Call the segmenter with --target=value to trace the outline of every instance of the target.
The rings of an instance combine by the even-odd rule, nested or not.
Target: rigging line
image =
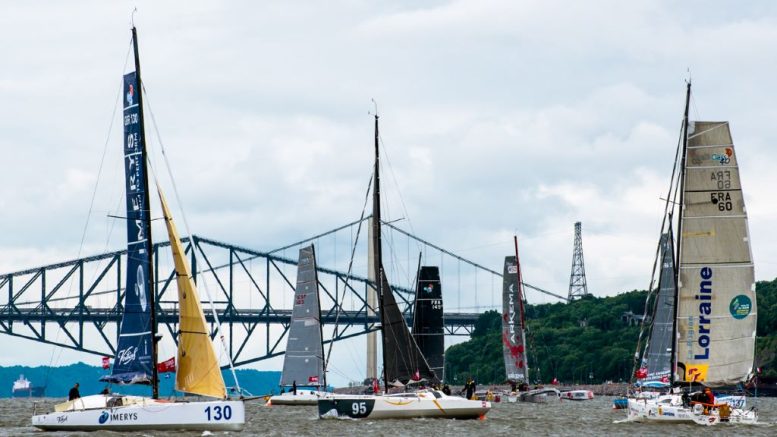
[[[347,290],[348,290],[348,282],[351,278],[356,249],[363,221],[365,216],[374,175],[371,175],[367,187],[363,208],[357,229],[355,241],[353,243],[351,249],[351,256],[349,262],[347,274],[344,283],[343,294],[340,302],[335,302],[337,309],[335,320],[335,325],[333,331],[333,338],[337,338],[339,326],[339,318],[342,308]],[[332,346],[334,342],[329,342],[329,349],[324,364],[325,370],[327,367],[331,356]]]
[[[145,101],[148,107],[155,133],[159,142],[160,149],[171,183],[175,197],[181,212],[181,217],[188,236],[187,238],[192,248],[192,254],[196,261],[198,257],[197,252],[198,247],[195,243],[191,233],[183,206],[166,152],[151,105],[148,93],[143,82],[141,84],[146,97]],[[201,282],[204,286],[205,292],[211,307],[211,312],[215,322],[221,344],[224,352],[228,358],[231,373],[238,393],[241,393],[241,389],[227,345],[218,315],[207,282],[204,277]],[[157,188],[159,184],[155,170],[149,160],[149,166],[151,169]]]
[[[408,221],[409,226],[412,232],[415,234],[415,231],[403,197],[402,192],[399,185],[389,156],[387,148],[384,143],[382,135],[379,132],[379,140],[383,150],[383,156],[385,160],[388,165],[389,172],[392,176],[392,179],[397,189],[398,196],[400,200],[404,214]],[[419,249],[420,251],[420,244]]]
[[[684,124],[684,120],[681,124],[673,167],[668,190],[662,222],[660,235],[663,235],[667,226],[667,222],[672,220],[673,215],[679,188],[679,179],[683,174],[679,168]],[[631,381],[638,365],[642,366],[639,362],[641,345],[646,325],[645,322],[649,309],[649,304],[655,282],[655,277],[661,250],[661,239],[659,238],[652,268],[650,283],[645,303],[645,307],[642,320],[640,324],[640,330],[632,367]],[[652,320],[647,332],[648,336],[652,333]],[[657,301],[657,295],[660,290],[660,286],[656,292],[656,303]],[[677,175],[678,181],[674,181]],[[671,221],[668,226],[671,228]],[[674,195],[671,194],[674,189]]]
[[[95,183],[90,202],[89,210],[84,225],[78,251],[77,258],[80,258],[88,230],[89,224],[93,210],[96,196],[109,143],[115,120],[116,111],[120,101],[123,90],[123,78],[117,94],[110,119],[102,154]],[[44,379],[47,383],[50,372],[51,366],[54,361],[54,355],[57,351],[56,346],[52,346],[53,348],[48,367],[49,368]],[[129,61],[129,57],[132,47],[132,38],[130,41],[125,58],[124,66],[122,68],[122,74],[125,70]],[[61,323],[60,328],[56,329],[55,342],[57,341],[61,332]],[[72,286],[73,282],[71,279],[69,288],[66,297],[69,297],[72,292]],[[62,352],[60,348],[58,359]]]

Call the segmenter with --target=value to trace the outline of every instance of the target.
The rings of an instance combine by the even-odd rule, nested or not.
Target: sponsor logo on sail
[[[716,153],[711,155],[711,159],[718,162],[719,164],[724,165],[730,163],[730,158],[732,157],[733,153],[733,149],[731,148],[726,148],[724,153]]]
[[[752,307],[752,301],[748,296],[744,295],[738,295],[732,299],[729,308],[731,314],[734,318],[739,320],[743,319],[749,315],[751,311]]]
[[[120,365],[125,365],[135,360],[138,348],[135,346],[130,346],[122,350],[117,353],[116,359]]]
[[[702,382],[706,380],[708,365],[706,364],[687,364],[686,367],[686,371],[685,380],[691,382]]]
[[[433,291],[433,286],[431,283],[423,287],[424,292],[428,294],[431,294]]]
[[[135,291],[137,295],[140,304],[143,312],[147,312],[147,303],[145,287],[145,277],[144,270],[142,265],[138,265],[136,272],[136,278]]]
[[[133,105],[134,97],[134,88],[133,84],[129,84],[129,87],[126,96],[127,105],[129,106]]]
[[[695,360],[709,360],[710,352],[711,315],[712,310],[713,280],[712,282],[713,272],[711,268],[705,266],[700,269],[700,275],[699,288],[695,298],[699,302],[698,309],[698,336],[696,340],[698,346],[704,352],[693,355]]]

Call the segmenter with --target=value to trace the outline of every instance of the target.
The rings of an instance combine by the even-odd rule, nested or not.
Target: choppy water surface
[[[501,436],[530,435],[589,435],[593,436],[614,435],[700,435],[712,430],[695,425],[617,423],[626,416],[625,410],[611,410],[612,397],[598,397],[592,401],[575,402],[571,401],[556,401],[545,404],[505,403],[496,403],[485,420],[462,421],[439,419],[387,420],[376,421],[364,420],[318,420],[315,406],[306,407],[264,406],[262,402],[252,401],[247,404],[247,424],[243,433],[204,433],[208,435],[225,435],[229,434],[283,436],[308,436],[331,437],[348,435],[369,436],[387,436],[496,435]],[[0,436],[32,435],[47,436],[70,435],[97,436],[102,435],[141,435],[148,436],[185,435],[200,436],[202,432],[143,432],[125,433],[103,432],[79,433],[45,433],[37,430],[29,425],[33,407],[33,400],[0,399]],[[761,424],[755,426],[735,425],[721,425],[714,427],[715,435],[777,436],[777,398],[763,398],[757,400]],[[45,403],[49,409],[55,399]],[[749,406],[754,401],[748,399]]]

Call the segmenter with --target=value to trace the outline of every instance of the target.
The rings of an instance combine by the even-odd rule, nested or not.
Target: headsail
[[[503,296],[502,333],[503,353],[507,379],[513,381],[527,381],[526,356],[524,337],[521,321],[522,317],[520,310],[522,297],[520,292],[519,269],[515,256],[507,256],[504,261],[503,282]]]
[[[746,380],[752,372],[756,330],[756,303],[754,274],[746,212],[735,151],[727,122],[697,122],[689,126],[688,141],[683,189],[684,199],[681,220],[679,271],[679,295],[677,313],[677,374],[675,380],[696,381],[711,386],[727,385]]]
[[[300,248],[295,296],[281,380],[281,386],[291,386],[294,382],[298,386],[326,386],[323,353],[319,295],[314,245]]]
[[[176,227],[162,192],[158,190],[164,218],[168,232],[175,268],[179,302],[179,323],[176,383],[176,390],[188,393],[225,399],[227,396],[226,389],[218,361],[216,357],[200,302]]]
[[[444,349],[443,305],[439,269],[435,266],[423,266],[419,269],[412,332],[414,338],[431,369],[437,376],[442,376],[444,369]]]
[[[123,312],[116,355],[111,375],[100,379],[112,383],[127,384],[138,383],[151,385],[153,369],[155,365],[152,352],[153,342],[151,306],[153,287],[151,279],[150,258],[151,248],[147,185],[146,156],[141,129],[140,89],[136,72],[124,75],[123,111],[124,127],[124,161],[126,186],[127,240],[127,268]]]
[[[676,292],[673,237],[670,229],[669,233],[663,234],[660,241],[661,253],[661,268],[659,280],[659,291],[655,301],[653,320],[645,358],[647,371],[646,381],[669,382],[672,366],[672,342],[674,307]]]

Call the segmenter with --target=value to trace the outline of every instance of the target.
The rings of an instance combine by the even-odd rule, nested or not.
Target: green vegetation
[[[632,370],[632,360],[639,332],[639,326],[628,326],[622,319],[622,314],[629,311],[643,315],[646,293],[636,290],[615,296],[602,298],[589,297],[567,304],[559,303],[526,306],[526,314],[528,326],[529,362],[532,381],[548,383],[555,377],[563,383],[600,383],[606,381],[628,381]],[[481,314],[469,341],[452,346],[446,350],[446,377],[450,382],[459,383],[471,375],[483,384],[505,382],[505,372],[502,354],[501,327],[501,314],[495,310]],[[758,316],[756,364],[762,368],[764,376],[777,376],[777,280],[758,282],[756,287]]]

